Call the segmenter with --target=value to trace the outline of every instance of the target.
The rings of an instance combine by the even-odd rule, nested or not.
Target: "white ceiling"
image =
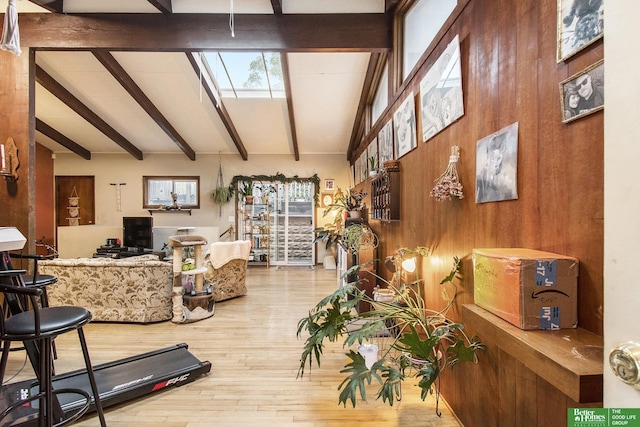
[[[287,60],[298,147],[300,155],[335,153],[346,155],[371,53],[324,52],[320,53],[287,53]],[[239,153],[211,101],[205,93],[185,53],[169,52],[122,52],[112,51],[112,55],[155,106],[197,154],[214,153]],[[152,153],[180,153],[181,149],[154,121],[90,52],[78,51],[37,51],[36,63],[77,98],[145,154]],[[293,154],[293,142],[286,99],[225,99],[223,103],[248,154]],[[125,151],[37,83],[36,92],[36,117],[92,153],[116,153]],[[384,13],[385,0],[282,0],[282,13]],[[64,0],[64,13],[161,13],[147,0]],[[172,13],[229,13],[232,0],[172,0]],[[234,0],[234,13],[273,14],[271,0]],[[37,131],[36,140],[56,153],[70,152],[66,148]],[[26,0],[17,1],[18,12],[42,12],[41,8]]]

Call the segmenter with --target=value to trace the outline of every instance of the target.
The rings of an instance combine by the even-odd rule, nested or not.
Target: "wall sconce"
[[[4,176],[8,183],[12,183],[18,181],[18,167],[20,167],[20,161],[18,158],[18,148],[13,138],[9,137],[5,144],[0,144],[0,160],[2,168],[0,170],[0,175]]]
[[[416,259],[415,257],[411,257],[403,260],[401,265],[402,265],[403,270],[409,273],[411,273],[415,272],[416,268]]]

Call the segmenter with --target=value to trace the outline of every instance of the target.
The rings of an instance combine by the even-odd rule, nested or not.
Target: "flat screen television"
[[[142,249],[147,249],[151,250],[153,247],[153,217],[123,217],[123,246],[131,248]]]

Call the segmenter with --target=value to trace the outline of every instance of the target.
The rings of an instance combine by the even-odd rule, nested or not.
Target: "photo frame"
[[[327,191],[334,191],[335,187],[335,181],[332,179],[325,179],[324,182],[324,190]]]
[[[334,202],[334,194],[332,193],[323,192],[320,197],[321,205],[322,208],[326,208],[333,204]]]
[[[517,199],[517,167],[518,145],[518,121],[477,141],[476,151],[476,203],[494,202]]]
[[[396,157],[399,158],[416,148],[417,146],[416,123],[414,94],[413,90],[393,114],[395,144]]]
[[[384,167],[384,162],[395,159],[394,155],[393,126],[392,119],[389,119],[387,123],[383,126],[378,135],[379,149],[379,159],[380,167]]]
[[[376,173],[382,167],[379,161],[378,146],[378,140],[375,136],[369,145],[368,144],[367,151],[367,170],[370,176],[372,173]],[[373,167],[372,168],[371,162],[371,158],[375,159]]]
[[[560,62],[566,60],[604,36],[604,0],[557,0],[557,61]]]
[[[459,37],[457,34],[433,65],[427,72],[420,84],[421,123],[422,141],[426,142],[458,119],[464,115],[461,65],[460,60],[460,50]]]
[[[604,60],[600,60],[576,74],[561,82],[559,86],[562,117],[562,122],[567,123],[600,110],[604,109]]]

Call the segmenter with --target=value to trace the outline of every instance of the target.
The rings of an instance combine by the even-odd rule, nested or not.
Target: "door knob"
[[[619,345],[611,351],[609,358],[610,365],[616,377],[625,383],[633,386],[640,391],[640,344],[630,341]]]

